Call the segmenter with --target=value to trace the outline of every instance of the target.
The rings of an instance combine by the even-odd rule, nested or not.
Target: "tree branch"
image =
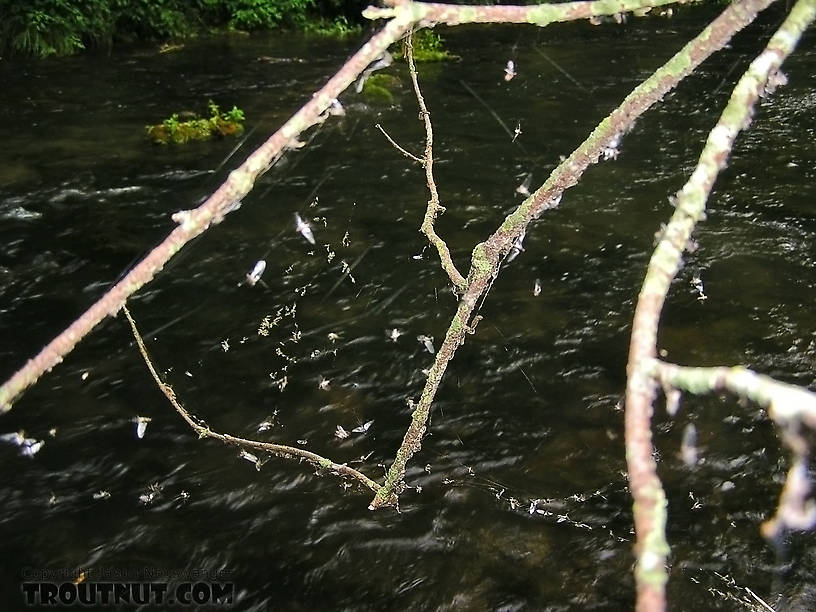
[[[440,204],[439,197],[433,173],[433,128],[430,115],[419,85],[417,72],[413,54],[412,33],[410,33],[406,41],[407,57],[410,75],[418,104],[420,117],[424,124],[426,134],[423,164],[430,196],[421,229],[431,243],[438,251],[443,270],[447,273],[456,290],[460,294],[464,293],[467,287],[467,282],[453,262],[447,244],[435,231],[434,224],[436,217],[446,210]]]
[[[748,126],[755,102],[765,93],[770,78],[793,49],[802,31],[813,18],[815,7],[812,1],[800,0],[786,20],[739,81],[717,124],[710,133],[695,170],[677,197],[676,210],[652,256],[635,310],[629,353],[625,419],[626,451],[630,487],[634,501],[637,563],[635,573],[638,591],[638,611],[665,610],[666,557],[669,549],[665,538],[666,498],[656,471],[651,434],[651,418],[657,383],[649,368],[655,358],[659,317],[671,282],[680,266],[682,253],[696,223],[704,217],[705,204],[716,177],[724,165],[738,132]],[[732,24],[723,26],[734,31],[768,3],[748,1],[731,5],[738,10]]]
[[[762,534],[769,539],[775,539],[788,530],[812,529],[816,524],[816,505],[810,497],[811,488],[807,472],[810,444],[801,430],[802,423],[816,432],[816,394],[802,387],[781,382],[742,367],[685,367],[654,360],[642,364],[644,368],[666,388],[684,390],[698,395],[720,391],[728,391],[739,397],[749,399],[767,409],[768,415],[782,431],[784,441],[794,454],[793,464],[788,473],[781,497],[774,517],[764,523],[762,527]]]
[[[531,5],[482,6],[478,5],[465,6],[450,4],[401,1],[389,8],[369,7],[362,13],[366,18],[376,19],[401,17],[410,12],[412,21],[421,27],[444,23],[450,26],[472,23],[502,23],[531,24],[543,27],[552,23],[584,19],[600,16],[608,16],[631,11],[641,15],[646,14],[650,8],[671,4],[684,3],[683,0],[597,0]]]
[[[212,431],[208,426],[200,424],[179,402],[172,387],[161,380],[150,358],[143,340],[133,319],[126,305],[121,308],[128,321],[140,352],[152,377],[164,395],[189,426],[198,434],[199,438],[211,438],[241,448],[247,448],[263,451],[275,456],[287,459],[304,460],[323,471],[345,478],[355,480],[375,493],[379,491],[380,486],[363,474],[345,464],[340,464],[314,453],[295,447],[246,439]]]
[[[518,207],[487,240],[474,248],[465,291],[428,375],[421,397],[412,415],[412,420],[387,474],[385,483],[372,501],[370,508],[374,509],[393,504],[402,485],[407,462],[420,449],[431,405],[448,364],[459,347],[478,322],[478,317],[473,317],[477,302],[489,289],[503,259],[519,235],[526,230],[528,225],[545,211],[557,207],[565,190],[575,185],[588,166],[597,162],[603,149],[613,142],[618,142],[640,116],[694,70],[704,60],[727,43],[733,34],[753,20],[758,10],[767,6],[773,0],[745,0],[731,5],[700,34],[626,97],[619,107],[600,123],[585,141],[553,171],[547,181]],[[478,7],[499,9],[509,7]]]
[[[61,362],[80,340],[107,316],[114,315],[121,309],[128,297],[150,281],[183,246],[213,225],[221,222],[226,215],[237,208],[241,200],[249,193],[258,177],[266,171],[297,138],[300,133],[325,119],[325,112],[336,98],[375,60],[392,44],[401,38],[412,26],[409,13],[404,12],[391,20],[376,34],[301,108],[239,167],[230,173],[229,178],[200,206],[194,210],[177,212],[172,217],[179,225],[121,280],[0,387],[0,414],[7,412],[18,395],[45,373]]]
[[[382,127],[378,122],[374,127],[378,129],[395,149],[396,149],[406,157],[424,166],[424,160],[416,156],[405,149],[395,142],[389,134]]]

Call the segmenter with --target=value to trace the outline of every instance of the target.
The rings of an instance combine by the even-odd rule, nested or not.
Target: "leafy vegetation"
[[[426,29],[414,33],[413,38],[413,51],[415,62],[433,62],[459,59],[457,55],[452,54],[443,46],[444,40],[441,36],[430,30]],[[407,57],[407,51],[403,42],[401,53],[402,58]]]
[[[361,24],[352,23],[344,16],[340,16],[333,20],[329,20],[322,18],[312,21],[305,22],[303,26],[304,31],[308,33],[320,36],[339,38],[345,38],[351,36],[360,34],[362,30]]]
[[[146,127],[146,133],[149,139],[158,144],[176,143],[181,144],[194,140],[203,140],[218,136],[228,136],[242,133],[245,118],[244,111],[234,106],[229,112],[221,112],[219,107],[211,99],[207,104],[210,114],[209,118],[202,118],[195,115],[186,120],[181,120],[179,113],[175,113],[161,123]]]
[[[248,31],[269,29],[283,26],[296,27],[315,34],[342,37],[358,33],[361,27],[348,19],[360,15],[364,3],[357,0],[328,0],[321,2],[314,0],[31,0],[24,2],[17,0],[0,0],[0,58],[12,56],[48,57],[74,54],[87,48],[108,47],[121,40],[153,40],[160,41],[193,35],[200,31],[227,29]]]

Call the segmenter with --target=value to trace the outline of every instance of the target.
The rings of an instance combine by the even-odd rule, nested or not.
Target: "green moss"
[[[412,41],[413,47],[413,54],[415,62],[434,62],[455,60],[460,58],[443,47],[444,39],[440,36],[430,30],[422,30],[414,34]],[[400,54],[403,58],[407,58],[407,49],[404,43]]]
[[[379,86],[391,90],[402,88],[403,84],[400,78],[393,75],[382,73],[378,73],[371,75],[367,80],[365,84]]]
[[[393,83],[387,77],[390,75],[373,75],[365,82],[362,93],[367,102],[377,104],[390,105],[394,103],[394,98],[393,94],[386,83]]]
[[[217,105],[210,100],[208,104],[210,115],[208,119],[195,116],[187,120],[180,120],[179,114],[175,113],[161,123],[152,125],[146,127],[146,135],[153,142],[157,144],[167,144],[171,143],[182,144],[196,140],[205,140],[217,136],[224,137],[240,134],[243,130],[244,112],[236,107],[226,113],[222,113]]]
[[[325,37],[342,39],[360,34],[363,28],[358,24],[352,24],[343,15],[334,20],[320,19],[313,21],[308,21],[303,24],[303,30],[308,34]]]
[[[492,271],[492,267],[488,259],[484,243],[479,243],[474,249],[472,255],[472,265],[475,272],[479,275],[487,275]]]

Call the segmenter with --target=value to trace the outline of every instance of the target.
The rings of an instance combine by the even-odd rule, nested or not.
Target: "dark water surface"
[[[235,584],[238,610],[628,610],[633,604],[631,504],[626,485],[620,401],[633,305],[657,229],[673,212],[666,197],[682,186],[737,77],[783,17],[782,6],[744,34],[638,122],[616,159],[597,166],[528,232],[523,254],[505,267],[480,312],[485,318],[447,371],[421,452],[411,463],[399,511],[368,512],[369,495],[296,463],[271,458],[260,470],[218,443],[197,440],[152,383],[122,318],[108,320],[0,419],[0,434],[21,430],[47,443],[35,457],[21,456],[14,444],[0,443],[0,538],[4,610],[21,608],[23,568],[205,570]],[[404,63],[388,69],[404,82],[393,107],[370,106],[352,92],[342,97],[348,116],[327,122],[302,151],[292,152],[262,178],[241,209],[183,250],[130,304],[157,365],[186,407],[218,431],[293,444],[348,462],[377,480],[394,456],[431,359],[416,336],[431,335],[439,346],[457,302],[418,229],[428,196],[421,172],[389,146],[373,125],[378,122],[403,146],[419,153],[423,136]],[[8,377],[172,229],[171,213],[194,206],[329,77],[359,44],[274,36],[191,41],[175,54],[149,50],[0,66],[3,147],[0,163],[0,379]],[[623,26],[575,24],[546,28],[470,28],[442,31],[461,62],[421,66],[421,79],[436,129],[437,182],[447,213],[437,224],[463,270],[475,243],[485,238],[520,199],[513,191],[529,171],[539,183],[630,90],[703,27],[710,11],[690,8],[674,19],[634,20]],[[810,32],[786,67],[791,83],[761,105],[750,132],[742,137],[711,198],[709,216],[669,296],[660,344],[674,362],[704,365],[741,363],[790,382],[814,386],[816,269],[814,35]],[[725,399],[687,400],[675,421],[659,406],[654,420],[660,467],[669,499],[672,609],[745,610],[746,586],[776,606],[782,596],[800,598],[787,609],[808,609],[816,560],[813,534],[796,534],[775,549],[761,539],[758,526],[774,509],[788,462],[776,431],[760,409]],[[237,140],[157,148],[142,140],[143,126],[184,108],[203,111],[208,99],[246,110],[249,138],[231,161],[218,168]],[[701,465],[690,471],[678,457],[682,431],[691,421],[699,433]],[[268,261],[264,287],[236,286],[261,257]],[[319,244],[312,249],[294,230],[294,211],[311,220]],[[462,80],[512,129],[523,130],[515,144]],[[374,420],[368,432],[340,441],[333,432]],[[297,306],[264,336],[257,332],[264,318]],[[501,79],[507,59],[515,60],[519,76],[509,83]],[[144,440],[136,438],[135,416],[151,417]],[[690,282],[696,274],[704,282],[705,302]],[[155,484],[162,490],[148,503],[139,500]],[[258,425],[271,416],[275,427],[259,434]],[[394,343],[385,334],[394,327],[405,333]],[[344,279],[343,261],[356,267]]]

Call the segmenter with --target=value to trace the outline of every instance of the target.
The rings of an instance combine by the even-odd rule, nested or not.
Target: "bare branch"
[[[129,323],[140,352],[153,378],[161,391],[187,424],[198,434],[199,438],[211,438],[241,448],[249,448],[266,452],[278,457],[300,461],[304,460],[323,471],[357,481],[375,493],[379,491],[380,486],[360,472],[344,464],[339,464],[331,460],[306,450],[295,447],[253,440],[246,439],[212,431],[209,427],[198,422],[179,402],[172,387],[161,380],[150,358],[143,340],[133,319],[126,305],[121,308]]]
[[[638,610],[665,610],[666,561],[668,545],[665,539],[666,499],[656,471],[651,436],[650,423],[656,391],[656,380],[648,369],[655,357],[659,317],[671,282],[680,266],[682,253],[696,223],[704,217],[705,204],[716,177],[725,163],[737,134],[749,124],[755,102],[765,92],[770,78],[793,49],[803,30],[813,19],[815,8],[813,2],[801,0],[737,84],[719,121],[710,133],[693,174],[678,195],[675,212],[651,258],[635,311],[629,353],[625,419],[627,460],[630,486],[634,501],[638,559],[635,572],[638,589]],[[738,8],[733,27],[765,6],[768,2],[743,2],[731,5]]]
[[[406,157],[414,161],[424,165],[424,160],[416,156],[405,149],[395,142],[378,122],[374,127],[381,131],[381,132],[389,142],[389,143]]]
[[[442,267],[459,293],[464,293],[467,287],[467,282],[453,262],[447,245],[435,231],[434,224],[436,217],[446,210],[440,204],[439,197],[433,174],[433,129],[429,112],[419,85],[417,72],[413,54],[412,32],[406,40],[407,58],[412,82],[420,112],[420,117],[424,123],[426,133],[423,165],[431,198],[428,202],[426,212],[420,229],[438,251]]]
[[[816,394],[802,387],[781,382],[743,367],[685,367],[652,359],[643,363],[643,367],[647,374],[660,381],[663,385],[700,395],[717,391],[728,391],[736,395],[753,401],[768,410],[769,416],[782,428],[797,427],[802,422],[812,429],[816,430]]]

